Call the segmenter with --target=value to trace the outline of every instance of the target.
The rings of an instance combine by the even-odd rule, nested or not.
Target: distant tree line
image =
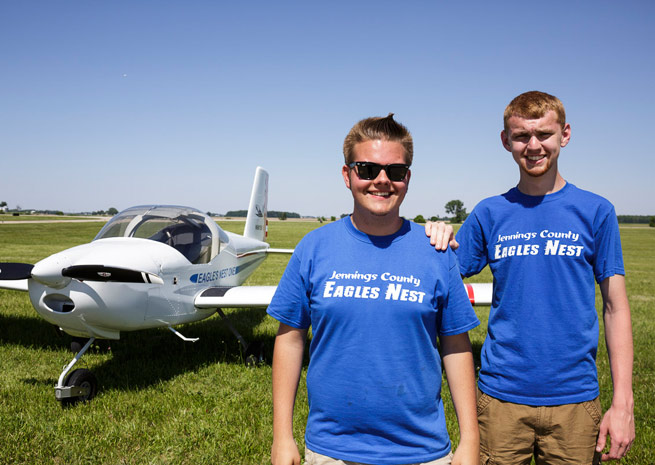
[[[460,200],[451,200],[445,206],[446,213],[454,216],[440,218],[436,215],[429,218],[430,221],[448,221],[456,223],[460,223],[464,221],[468,215],[466,209]],[[655,227],[655,216],[649,215],[617,215],[618,222],[621,224],[648,224],[652,227]],[[267,212],[268,217],[284,220],[288,218],[301,218],[300,214],[294,212],[276,211],[272,210]],[[91,215],[115,215],[119,212],[116,208],[112,207],[105,211],[101,210],[91,212]],[[223,216],[228,217],[241,217],[245,218],[247,215],[247,210],[238,210],[234,211],[229,211]],[[41,214],[64,215],[63,211],[53,210],[41,210],[34,212]],[[0,213],[11,212],[7,207],[7,201],[0,201]],[[425,223],[427,219],[419,214],[413,220],[418,223]],[[328,220],[324,217],[318,217],[320,223]],[[221,216],[219,215],[208,212],[208,216]],[[342,218],[349,215],[344,213],[339,216]],[[19,205],[13,212],[21,210]],[[330,221],[335,221],[336,217],[332,216]],[[89,213],[79,213],[82,215]]]
[[[460,223],[467,219],[468,214],[461,201],[459,200],[450,200],[445,206],[446,213],[453,215],[452,217],[439,218],[434,216],[430,218],[430,221],[449,221],[455,223]],[[655,216],[647,215],[617,215],[618,222],[622,224],[648,224],[653,227],[655,227]],[[414,219],[415,222],[420,223],[426,222],[426,218],[421,215],[417,215]]]
[[[300,218],[300,214],[293,212],[286,212],[269,210],[266,215],[270,218]],[[235,211],[229,211],[223,216],[228,217],[247,217],[247,210],[237,210]]]
[[[641,224],[649,224],[651,220],[652,216],[646,215],[617,215],[618,221],[619,223],[634,224],[636,223]]]
[[[23,210],[18,204],[15,209],[9,210],[6,201],[0,201],[0,214],[11,213],[17,216],[20,214],[24,214],[28,215],[32,214],[41,215],[56,215],[61,216],[65,215],[82,216],[92,215],[96,216],[115,215],[119,212],[116,208],[112,207],[107,210],[101,210],[90,212],[69,212],[65,213],[60,210],[39,210],[31,209]]]

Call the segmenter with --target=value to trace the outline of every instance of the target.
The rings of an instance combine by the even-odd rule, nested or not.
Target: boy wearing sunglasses
[[[468,331],[479,324],[464,289],[453,251],[436,252],[424,238],[424,229],[400,217],[399,212],[411,175],[413,144],[409,131],[390,116],[370,118],[357,122],[345,139],[342,173],[346,187],[352,192],[354,207],[350,216],[309,233],[297,246],[267,312],[280,322],[273,358],[274,439],[270,461],[275,465],[300,464],[300,456],[292,431],[293,410],[303,362],[303,355],[308,329],[312,328],[307,384],[309,409],[305,438],[305,464],[478,464],[479,440],[475,407],[475,380]],[[439,344],[459,424],[460,444],[453,456],[446,426],[441,395],[442,360],[438,348]]]
[[[598,459],[609,434],[612,446],[602,457],[602,461],[624,457],[635,437],[632,384],[633,353],[630,310],[626,294],[621,246],[617,219],[613,206],[605,199],[568,183],[557,170],[560,151],[570,141],[571,131],[561,100],[549,94],[533,91],[519,95],[506,107],[501,142],[519,166],[519,185],[504,194],[486,199],[478,204],[457,233],[458,257],[464,277],[475,275],[488,264],[494,277],[494,295],[488,323],[488,335],[482,348],[478,408],[483,463],[529,463],[533,456],[536,464],[589,464]],[[594,279],[599,285],[602,298],[606,340],[614,390],[612,404],[601,420],[596,361],[599,328],[596,308]]]

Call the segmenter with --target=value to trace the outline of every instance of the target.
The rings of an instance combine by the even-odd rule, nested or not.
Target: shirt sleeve
[[[465,221],[457,233],[456,238],[460,245],[456,252],[459,263],[461,274],[466,277],[477,274],[488,264],[488,256],[482,226],[475,209]]]
[[[594,265],[594,274],[598,284],[608,277],[618,274],[625,275],[623,260],[621,242],[618,221],[613,206],[609,205],[609,210],[603,215],[599,226],[594,228],[594,243],[596,252]]]
[[[449,259],[448,294],[441,312],[441,320],[439,326],[439,336],[448,336],[460,334],[468,331],[479,325],[480,323],[474,311],[462,280],[460,270],[454,253],[449,250]]]
[[[309,308],[309,292],[306,285],[307,279],[303,276],[302,269],[301,250],[298,247],[291,258],[279,283],[273,298],[267,309],[267,313],[280,322],[292,327],[300,329],[308,329],[311,323]]]

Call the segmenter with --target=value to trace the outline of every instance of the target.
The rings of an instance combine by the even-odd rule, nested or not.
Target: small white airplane
[[[74,247],[47,257],[34,265],[19,263],[0,263],[0,288],[27,291],[33,306],[43,318],[75,338],[72,347],[77,354],[63,370],[55,387],[55,397],[63,407],[91,399],[97,394],[98,384],[94,374],[86,369],[71,370],[96,339],[119,339],[121,332],[160,327],[166,327],[185,341],[197,341],[179,334],[172,326],[205,319],[217,312],[242,345],[247,363],[256,363],[262,357],[253,346],[249,346],[220,308],[268,307],[277,286],[240,286],[262,262],[268,253],[293,253],[292,249],[272,249],[266,241],[268,173],[259,166],[256,172],[243,236],[224,231],[206,214],[189,207],[156,205],[132,207],[113,217],[100,231],[92,242]],[[465,284],[472,304],[487,305],[491,302],[491,284]]]
[[[271,249],[266,241],[268,173],[258,166],[256,173],[243,236],[224,231],[207,215],[193,208],[174,206],[143,206],[128,208],[114,217],[101,230],[92,242],[62,251],[33,264],[0,263],[0,288],[28,291],[32,305],[43,318],[74,337],[88,339],[83,346],[77,341],[72,346],[80,350],[62,372],[55,388],[55,398],[65,405],[93,398],[97,391],[97,382],[94,375],[87,369],[70,370],[96,339],[120,339],[120,332],[159,327],[167,327],[185,341],[195,341],[180,334],[172,326],[204,319],[218,311],[242,345],[248,362],[256,361],[256,355],[227,319],[220,307],[267,307],[277,286],[240,286],[264,260],[268,252],[292,253],[293,249]]]

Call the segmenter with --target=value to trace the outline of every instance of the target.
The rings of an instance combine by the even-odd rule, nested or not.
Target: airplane
[[[21,263],[0,263],[0,288],[27,291],[32,305],[40,316],[74,338],[71,347],[76,354],[60,374],[55,389],[55,397],[63,407],[90,400],[97,394],[98,383],[94,374],[86,368],[71,370],[96,339],[119,340],[121,332],[164,327],[186,341],[197,341],[181,334],[173,326],[198,321],[218,313],[242,346],[246,363],[254,364],[262,360],[256,345],[249,345],[229,321],[222,308],[249,308],[268,307],[277,286],[241,286],[270,253],[292,253],[293,249],[274,249],[266,242],[267,228],[268,172],[257,166],[243,235],[224,231],[207,215],[194,208],[168,205],[151,205],[131,207],[114,216],[100,231],[92,241],[54,254],[33,265]],[[474,305],[489,305],[491,301],[491,284],[465,284],[470,300]]]

